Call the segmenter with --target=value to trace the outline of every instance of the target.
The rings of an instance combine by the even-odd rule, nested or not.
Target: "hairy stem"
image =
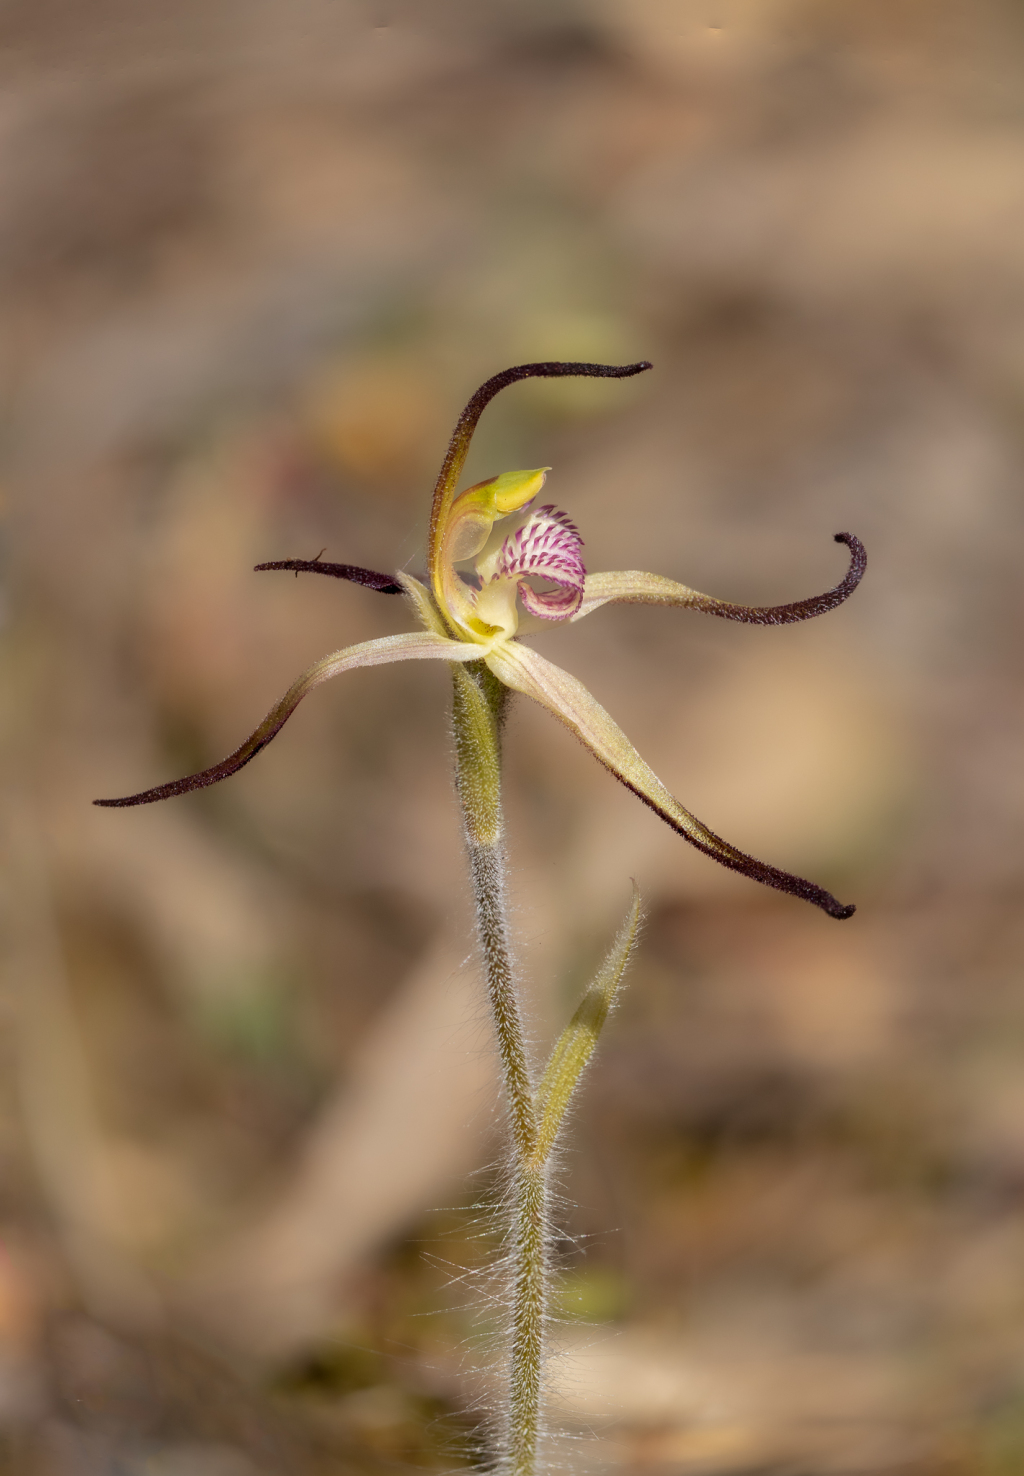
[[[535,1476],[539,1427],[544,1334],[547,1311],[547,1248],[548,1234],[546,1165],[533,1158],[522,1160],[517,1157],[515,1176],[515,1274],[510,1375],[507,1468],[512,1476]]]
[[[508,1376],[509,1390],[504,1469],[506,1476],[535,1476],[547,1284],[547,1167],[537,1153],[537,1124],[532,1082],[516,988],[507,917],[505,848],[500,793],[500,734],[508,692],[483,666],[452,667],[458,790],[462,804],[480,937],[508,1107],[513,1165],[513,1308]]]

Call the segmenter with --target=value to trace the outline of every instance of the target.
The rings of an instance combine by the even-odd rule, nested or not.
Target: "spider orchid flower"
[[[584,543],[573,520],[550,504],[537,505],[548,469],[505,472],[457,493],[456,488],[473,432],[486,405],[502,388],[528,377],[582,376],[624,378],[651,368],[648,362],[619,366],[542,361],[513,367],[493,376],[476,392],[459,418],[434,490],[429,525],[426,578],[420,581],[404,571],[391,575],[345,564],[290,559],[255,566],[329,575],[408,598],[423,629],[354,645],[325,656],[300,676],[253,733],[236,751],[209,769],[127,797],[94,801],[101,806],[131,806],[157,801],[211,785],[237,772],[274,738],[305,695],[325,681],[353,669],[407,660],[433,659],[453,663],[481,662],[508,688],[532,698],[563,723],[606,768],[688,842],[714,860],[761,883],[811,902],[839,920],[854,913],[822,887],[751,857],[717,835],[680,804],[642,758],[613,719],[580,682],[520,640],[522,614],[534,630],[544,622],[577,622],[609,603],[641,603],[693,609],[727,619],[762,625],[788,624],[822,614],[844,602],[861,581],[867,559],[861,542],[849,532],[834,536],[850,550],[850,567],[841,582],[826,593],[785,605],[759,608],[722,602],[660,575],[633,571],[587,574],[580,554]]]

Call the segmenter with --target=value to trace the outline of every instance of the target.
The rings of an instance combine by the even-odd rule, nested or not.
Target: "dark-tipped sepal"
[[[394,576],[357,566],[322,561],[319,557],[311,560],[291,559],[266,562],[254,566],[254,571],[294,571],[297,576],[301,572],[317,573],[353,582],[386,594],[399,594],[403,592],[400,584],[395,581]]]

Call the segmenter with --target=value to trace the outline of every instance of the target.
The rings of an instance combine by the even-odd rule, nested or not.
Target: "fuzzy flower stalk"
[[[249,738],[227,758],[207,770],[127,797],[94,802],[113,807],[151,803],[207,786],[233,775],[274,738],[305,695],[328,679],[355,668],[426,658],[448,663],[452,678],[457,790],[461,804],[479,935],[503,1080],[512,1168],[510,1211],[511,1275],[506,1408],[497,1461],[505,1476],[533,1476],[537,1472],[549,1290],[549,1168],[569,1106],[615,999],[639,930],[640,900],[634,883],[631,907],[607,957],[542,1069],[535,1068],[525,1039],[507,916],[507,873],[501,797],[501,736],[510,696],[520,692],[548,710],[617,778],[679,835],[714,861],[755,881],[810,902],[838,920],[854,913],[822,887],[749,856],[716,834],[680,804],[584,685],[520,640],[554,622],[574,623],[613,603],[661,604],[759,625],[787,624],[825,613],[848,599],[863,575],[867,557],[859,540],[848,532],[834,535],[850,551],[849,569],[840,583],[823,594],[778,607],[750,607],[719,601],[657,574],[629,571],[589,574],[582,561],[583,540],[573,519],[553,505],[538,503],[548,468],[501,473],[459,492],[458,484],[474,430],[486,405],[503,388],[530,377],[629,377],[652,367],[646,361],[622,366],[544,361],[512,367],[484,382],[459,417],[434,489],[429,518],[426,569],[422,578],[315,560],[286,559],[256,567],[331,575],[386,594],[405,594],[420,630],[350,646],[322,658],[299,677]]]

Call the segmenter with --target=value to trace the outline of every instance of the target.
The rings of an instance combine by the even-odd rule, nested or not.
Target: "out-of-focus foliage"
[[[589,568],[645,568],[744,603],[780,603],[834,584],[845,564],[830,535],[851,528],[869,547],[869,575],[848,606],[805,627],[757,630],[663,610],[609,609],[542,644],[586,681],[667,783],[736,844],[859,902],[844,926],[715,868],[662,828],[539,711],[515,708],[507,740],[507,809],[536,1039],[547,1044],[596,966],[636,876],[649,918],[627,993],[575,1109],[557,1414],[568,1434],[604,1433],[571,1460],[677,1472],[1012,1476],[1024,1460],[1024,803],[1020,642],[1024,451],[1024,13],[1008,0],[429,0],[178,0],[173,4],[12,0],[0,12],[0,333],[3,598],[0,1423],[10,1472],[218,1476],[452,1465],[471,1458],[495,1323],[488,1287],[495,1083],[471,947],[441,669],[357,673],[312,698],[271,748],[224,787],[143,812],[96,811],[92,797],[135,791],[223,756],[304,666],[329,649],[406,627],[400,601],[322,580],[250,572],[259,560],[316,555],[383,569],[420,566],[429,487],[458,409],[486,375],[525,358],[654,359],[640,381],[523,384],[487,410],[468,472],[551,464],[548,492],[580,524]]]

